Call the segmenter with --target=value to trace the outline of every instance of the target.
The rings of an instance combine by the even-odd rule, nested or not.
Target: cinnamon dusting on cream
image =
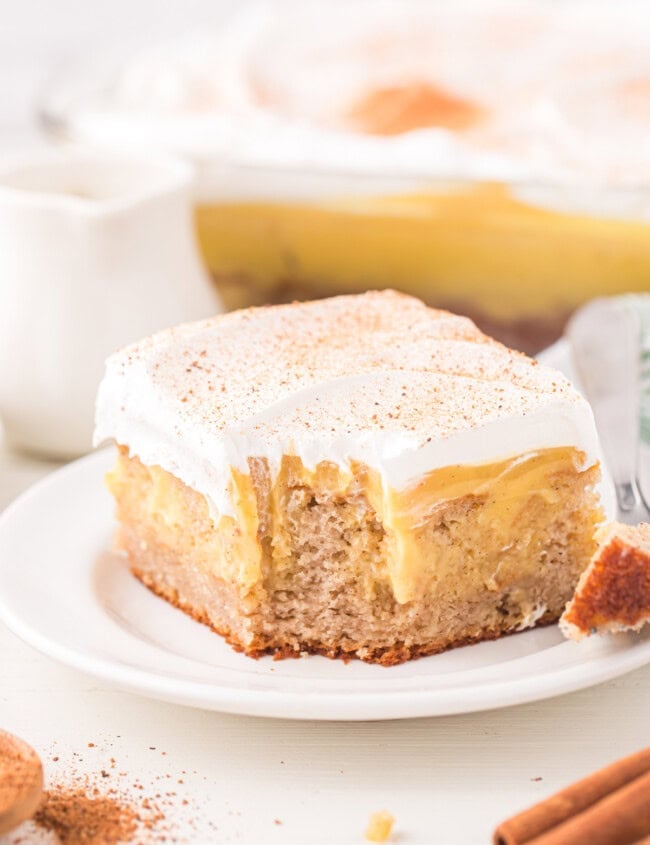
[[[326,459],[344,465],[360,459],[379,472],[390,487],[402,488],[416,477],[439,466],[504,459],[527,450],[576,445],[593,464],[598,454],[591,410],[564,376],[486,337],[469,319],[426,307],[421,301],[392,290],[304,303],[248,309],[163,331],[111,356],[98,398],[95,444],[112,437],[148,464],[157,464],[209,497],[223,510],[232,466],[246,472],[248,456],[265,457],[276,467],[284,454],[298,455],[308,467]]]

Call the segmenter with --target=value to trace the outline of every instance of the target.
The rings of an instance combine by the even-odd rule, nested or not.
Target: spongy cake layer
[[[295,458],[285,460],[277,481],[272,486],[263,461],[251,467],[254,521],[223,518],[215,527],[205,498],[160,468],[146,467],[122,450],[108,483],[117,501],[119,547],[125,550],[134,573],[156,592],[226,636],[235,647],[255,656],[269,651],[281,657],[313,651],[331,656],[352,656],[388,664],[557,620],[594,546],[594,526],[601,517],[593,488],[599,468],[578,471],[569,454],[552,454],[529,458],[528,484],[512,485],[499,466],[490,468],[488,486],[477,485],[472,493],[441,500],[431,499],[396,536],[364,490],[362,469],[350,480],[323,463],[313,475]],[[394,542],[407,543],[412,555],[402,560]],[[494,502],[500,501],[505,509],[494,511]],[[410,582],[413,589],[406,595],[403,588]]]

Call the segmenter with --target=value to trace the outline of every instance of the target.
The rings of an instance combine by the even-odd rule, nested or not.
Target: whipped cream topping
[[[310,469],[325,460],[347,468],[351,461],[361,461],[379,472],[385,485],[401,490],[435,467],[496,461],[545,448],[573,446],[585,453],[586,466],[598,461],[598,444],[591,409],[563,375],[486,337],[468,319],[426,307],[417,299],[389,290],[312,302],[244,310],[169,329],[113,354],[108,360],[97,398],[95,446],[112,437],[145,463],[160,466],[206,496],[218,513],[232,513],[228,494],[231,466],[248,473],[248,457],[265,457],[276,472],[283,455],[298,455]]]
[[[650,11],[645,1],[567,0],[559,5],[536,0],[514,4],[503,0],[453,4],[407,0],[394,4],[378,4],[373,0],[356,0],[342,4],[297,0],[280,3],[267,1],[248,5],[229,17],[216,32],[145,50],[107,84],[90,85],[52,103],[56,118],[62,118],[75,136],[104,145],[162,147],[192,156],[197,162],[271,168],[308,169],[368,176],[386,174],[421,179],[477,179],[636,187],[647,184],[650,150],[646,141],[650,128],[650,53],[647,42]],[[385,137],[357,130],[346,118],[365,92],[408,83],[431,84],[478,107],[484,117],[462,132],[439,126],[427,126]],[[625,196],[617,198],[620,215],[628,214]],[[552,205],[553,197],[539,197],[540,204]],[[385,189],[366,181],[368,192]]]

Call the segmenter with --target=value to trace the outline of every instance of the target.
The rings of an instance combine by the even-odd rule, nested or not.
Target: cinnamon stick
[[[638,780],[643,781],[643,776],[650,773],[650,747],[612,764],[567,787],[544,801],[500,824],[494,834],[493,845],[542,845],[536,841],[545,833],[561,826],[568,820],[579,816],[602,800],[609,818],[625,813],[625,804],[634,805],[634,812],[643,808],[643,791],[645,790],[645,808],[650,814],[650,793],[647,779],[623,796],[623,800],[612,801],[605,804],[604,799]],[[620,840],[621,845],[634,842],[650,832],[650,828],[637,831],[631,838]],[[619,843],[618,839],[606,840],[608,845]],[[598,841],[591,837],[588,845],[594,845]],[[596,816],[602,820],[602,807]],[[641,793],[641,807],[636,806]],[[566,840],[576,845],[578,839]],[[549,845],[555,840],[547,840]],[[565,841],[558,838],[558,843]]]
[[[529,845],[633,845],[641,837],[650,833],[650,771],[569,819],[563,823],[530,841]]]

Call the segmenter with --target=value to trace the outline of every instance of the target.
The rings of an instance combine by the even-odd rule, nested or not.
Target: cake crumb
[[[382,810],[371,814],[368,826],[365,833],[366,840],[373,842],[386,842],[389,838],[391,834],[395,819],[389,812]]]

